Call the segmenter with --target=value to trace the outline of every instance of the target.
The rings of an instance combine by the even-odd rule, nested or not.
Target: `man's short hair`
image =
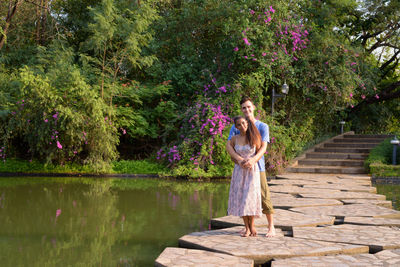
[[[240,106],[241,105],[246,102],[249,101],[254,104],[250,97],[246,96],[243,96],[240,102]]]

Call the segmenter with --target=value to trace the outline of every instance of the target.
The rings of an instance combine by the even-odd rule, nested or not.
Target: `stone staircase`
[[[365,158],[367,157],[371,149],[387,138],[392,137],[392,135],[362,135],[354,134],[354,132],[349,132],[330,139],[316,146],[298,158],[295,159],[294,164],[286,169],[285,172],[304,173],[330,173],[353,174],[365,174],[366,172],[363,166]]]

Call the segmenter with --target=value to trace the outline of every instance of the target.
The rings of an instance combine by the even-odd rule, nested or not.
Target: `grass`
[[[111,163],[111,166],[107,167],[100,173],[92,167],[88,165],[83,165],[68,163],[70,164],[61,165],[45,164],[35,160],[30,161],[17,159],[7,159],[7,160],[0,162],[0,172],[5,173],[54,173],[77,174],[117,174],[156,174],[168,172],[167,168],[157,163],[147,160],[127,160],[115,161]]]

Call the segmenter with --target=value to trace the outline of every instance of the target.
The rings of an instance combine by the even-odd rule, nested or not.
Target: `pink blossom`
[[[263,51],[262,56],[266,56],[266,53],[264,52]]]
[[[47,123],[48,121],[48,119],[45,119],[44,122]]]
[[[353,96],[352,92],[351,94],[350,92],[350,98],[354,97]]]
[[[379,99],[379,95],[377,93],[375,96],[376,99]]]
[[[57,146],[60,150],[61,149],[63,148],[59,141],[57,141]]]
[[[244,41],[246,45],[250,46],[251,44],[248,40],[247,38],[243,38],[243,42]]]
[[[252,15],[256,13],[255,12],[254,10],[250,10],[250,12]]]
[[[236,47],[232,50],[237,51],[239,50],[238,47]]]
[[[367,97],[365,95],[361,95],[361,98],[364,99]]]
[[[61,209],[57,209],[56,212],[56,218],[60,216],[61,213]]]
[[[271,5],[270,8],[270,12],[274,13],[275,11]]]

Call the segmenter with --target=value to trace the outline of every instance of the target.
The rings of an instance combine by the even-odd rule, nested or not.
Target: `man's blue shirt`
[[[269,129],[268,125],[258,120],[255,123],[255,125],[259,131],[261,136],[262,141],[268,143],[270,142],[269,133]],[[229,135],[228,140],[231,140],[232,137],[241,133],[240,132],[235,126],[236,125],[232,125]],[[264,154],[258,162],[258,165],[261,172],[263,172],[265,171],[265,167]]]

